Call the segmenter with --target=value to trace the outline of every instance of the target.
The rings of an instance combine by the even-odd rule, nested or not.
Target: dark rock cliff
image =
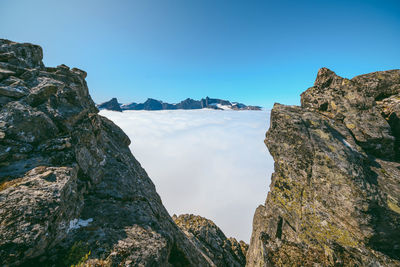
[[[400,131],[400,70],[377,72],[355,77],[351,80],[340,77],[330,70],[324,68],[319,70],[315,84],[301,95],[301,107],[276,104],[271,113],[271,126],[267,133],[265,142],[275,161],[275,171],[272,176],[270,190],[265,204],[258,207],[254,215],[252,236],[247,258],[247,266],[400,266],[400,172],[399,153]]]
[[[119,103],[118,102],[116,98],[112,98],[112,99],[106,102],[102,103],[96,106],[100,109],[104,109],[116,111],[122,112],[122,110]]]
[[[85,79],[85,71],[61,65],[55,68],[45,67],[42,62],[42,48],[31,44],[22,44],[0,39],[0,266],[69,266],[80,263],[92,266],[215,266],[214,262],[207,257],[177,226],[164,208],[152,182],[144,170],[132,155],[128,147],[130,140],[114,123],[98,114],[98,110],[90,97]]]

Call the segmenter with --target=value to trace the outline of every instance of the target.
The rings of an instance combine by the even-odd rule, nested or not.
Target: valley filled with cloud
[[[161,198],[170,215],[177,214],[190,213],[203,216],[214,221],[228,237],[232,236],[249,242],[252,228],[252,219],[257,206],[264,203],[273,170],[273,160],[264,144],[265,134],[269,126],[269,111],[225,111],[204,109],[200,110],[129,111],[119,112],[103,110],[99,113],[108,118],[121,127],[131,140],[130,150],[147,172],[154,183]]]

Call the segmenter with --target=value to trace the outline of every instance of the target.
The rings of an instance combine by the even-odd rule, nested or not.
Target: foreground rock
[[[254,216],[252,237],[247,257],[247,266],[400,266],[400,172],[399,153],[400,131],[400,70],[377,72],[359,76],[349,80],[338,76],[330,70],[324,68],[319,71],[314,85],[301,95],[301,107],[276,104],[271,113],[271,124],[265,142],[275,161],[275,171],[272,176],[270,189],[265,205],[259,206]]]
[[[62,65],[55,68],[45,67],[42,62],[42,49],[37,45],[16,43],[0,38],[0,266],[69,266],[80,263],[95,266],[211,266],[215,265],[177,226],[164,208],[152,182],[144,170],[132,155],[129,149],[130,140],[114,123],[100,115],[88,92],[84,71]]]
[[[202,252],[205,255],[217,266],[245,266],[246,262],[246,256],[248,245],[242,241],[238,242],[235,238],[227,238],[218,226],[217,226],[211,221],[199,216],[186,214],[178,216],[175,215],[172,217],[175,222],[189,238]]]

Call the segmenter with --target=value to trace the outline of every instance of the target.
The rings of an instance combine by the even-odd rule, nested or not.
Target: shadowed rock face
[[[276,104],[271,112],[271,125],[266,135],[265,142],[275,161],[275,171],[272,176],[270,188],[265,204],[258,207],[254,215],[252,236],[247,258],[247,266],[400,266],[400,173],[399,152],[400,70],[394,70],[379,72],[358,76],[350,80],[338,76],[330,70],[324,68],[319,71],[315,84],[301,95],[301,107]]]
[[[104,109],[116,111],[122,112],[122,110],[119,103],[118,102],[116,98],[112,98],[112,99],[108,101],[98,105],[97,107],[100,109]]]
[[[245,266],[246,262],[246,256],[248,245],[242,241],[238,242],[235,238],[227,238],[217,225],[215,225],[212,221],[202,217],[190,214],[185,214],[178,216],[175,215],[172,217],[175,222],[189,238],[202,252],[205,255],[217,266]]]
[[[128,147],[130,140],[114,123],[100,115],[91,98],[85,80],[86,72],[75,68],[71,69],[64,65],[53,68],[45,67],[42,62],[42,48],[31,44],[22,44],[0,39],[0,265],[49,266],[69,266],[83,261],[90,265],[117,266],[214,266],[213,262],[204,255],[175,224],[163,206],[152,182],[144,170],[132,155]]]

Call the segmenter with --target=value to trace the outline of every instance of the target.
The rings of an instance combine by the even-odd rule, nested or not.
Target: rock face
[[[355,77],[351,80],[340,77],[330,70],[324,68],[319,70],[315,84],[301,95],[301,107],[276,104],[271,113],[271,125],[266,137],[265,142],[275,161],[275,170],[271,180],[270,190],[265,204],[258,207],[254,215],[252,236],[247,258],[247,266],[400,266],[400,165],[399,161],[400,123],[400,70],[394,70],[372,73]]]
[[[195,245],[217,266],[245,266],[246,262],[246,256],[248,245],[242,241],[238,242],[235,238],[227,238],[218,226],[217,226],[211,221],[203,217],[190,214],[185,214],[178,216],[175,215],[172,217],[175,222]]]
[[[234,102],[232,104],[230,101],[206,97],[200,100],[195,100],[188,98],[176,104],[171,104],[157,100],[149,98],[143,103],[137,103],[133,102],[129,104],[118,104],[117,100],[114,98],[111,100],[102,104],[98,105],[98,108],[103,109],[113,110],[120,111],[119,108],[123,110],[165,110],[186,109],[186,110],[207,108],[212,109],[216,109],[223,110],[221,109],[244,110],[261,110],[261,107],[257,106],[247,106],[243,104]],[[117,107],[114,105],[120,105]]]
[[[118,102],[116,98],[112,98],[112,99],[108,101],[98,105],[97,107],[100,109],[104,109],[116,111],[122,112],[122,110],[119,103]]]
[[[114,123],[100,115],[88,92],[84,71],[62,65],[55,68],[45,67],[42,62],[42,48],[31,44],[22,44],[0,39],[0,216],[0,266],[69,266],[80,263],[97,266],[214,266],[213,262],[178,228],[163,206],[152,182],[144,170],[132,155],[128,147],[130,140]]]

